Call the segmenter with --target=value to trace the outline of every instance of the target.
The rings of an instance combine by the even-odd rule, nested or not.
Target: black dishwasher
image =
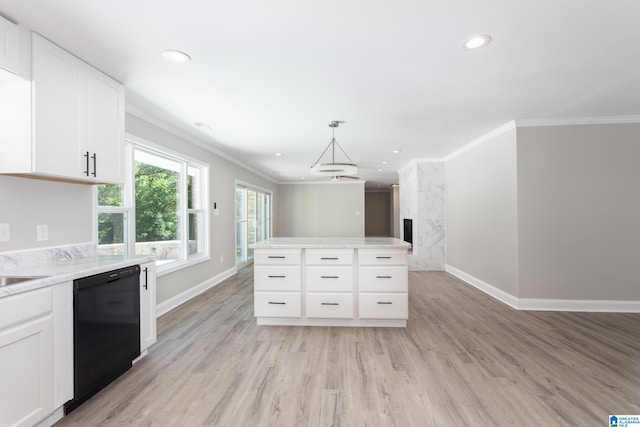
[[[130,368],[134,359],[140,355],[140,290],[139,281],[140,267],[137,265],[79,279],[73,282],[74,304],[74,398],[63,406],[66,415]]]

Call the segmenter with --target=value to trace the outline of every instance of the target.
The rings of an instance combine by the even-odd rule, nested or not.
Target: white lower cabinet
[[[306,293],[306,317],[311,318],[333,318],[352,319],[354,316],[354,302],[352,293]]]
[[[299,317],[302,315],[301,304],[301,292],[256,292],[254,298],[254,313],[256,317],[284,317],[282,318]]]
[[[54,410],[53,363],[54,359],[53,334],[52,294],[50,289],[42,289],[0,299],[0,425],[16,427],[21,426],[32,426],[50,414]]]
[[[359,254],[359,301],[358,306],[360,319],[399,320],[408,318],[408,270],[406,250],[388,249],[362,249]]]
[[[157,323],[156,282],[156,269],[155,262],[140,264],[140,336],[141,340],[140,347],[142,353],[157,341]]]
[[[52,286],[53,338],[53,409],[61,407],[64,403],[73,398],[74,392],[73,375],[73,294],[72,281],[63,283]]]
[[[256,248],[254,274],[254,310],[259,324],[267,324],[343,326],[405,326],[408,315],[408,273],[406,248],[304,248],[298,249]]]
[[[359,296],[359,317],[363,319],[408,319],[408,303],[407,294],[383,293],[361,293]]]

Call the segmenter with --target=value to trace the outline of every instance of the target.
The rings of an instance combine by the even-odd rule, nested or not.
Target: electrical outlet
[[[3,242],[10,241],[10,224],[8,223],[2,223],[4,224],[0,224],[0,242]]]
[[[37,241],[44,241],[48,240],[48,225],[44,224],[45,225],[37,225]]]

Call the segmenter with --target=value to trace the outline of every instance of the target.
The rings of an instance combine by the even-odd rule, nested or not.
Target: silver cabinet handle
[[[321,257],[321,260],[339,260],[339,257]]]
[[[337,306],[340,304],[336,302],[321,302],[321,305],[328,306]]]
[[[321,278],[324,279],[339,279],[339,276],[326,276],[322,275]]]
[[[287,257],[285,256],[268,256],[269,259],[284,259]]]
[[[389,256],[376,256],[376,259],[390,259],[393,257]]]
[[[378,301],[377,304],[382,305],[392,305],[392,302],[386,301]]]
[[[268,304],[273,305],[286,305],[286,303],[285,302],[281,302],[269,301]]]
[[[377,279],[390,279],[393,277],[391,276],[376,276]]]
[[[284,275],[269,275],[268,278],[286,278],[286,276]]]

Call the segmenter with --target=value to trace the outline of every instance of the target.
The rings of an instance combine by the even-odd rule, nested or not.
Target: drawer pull
[[[269,275],[268,278],[286,278],[286,276],[284,275]]]
[[[378,301],[377,304],[382,305],[392,305],[392,302],[386,301]]]
[[[321,302],[321,305],[326,306],[337,306],[340,304],[336,302]]]
[[[391,276],[376,276],[377,279],[390,279],[393,277]]]
[[[339,260],[339,257],[321,257],[321,260]]]
[[[268,256],[269,259],[284,259],[287,257],[285,256]]]
[[[322,279],[339,279],[339,276],[323,276],[325,275],[321,276]]]
[[[273,305],[286,305],[286,303],[285,302],[281,302],[269,301],[268,304]]]
[[[389,256],[376,256],[376,259],[390,259],[393,257]]]

